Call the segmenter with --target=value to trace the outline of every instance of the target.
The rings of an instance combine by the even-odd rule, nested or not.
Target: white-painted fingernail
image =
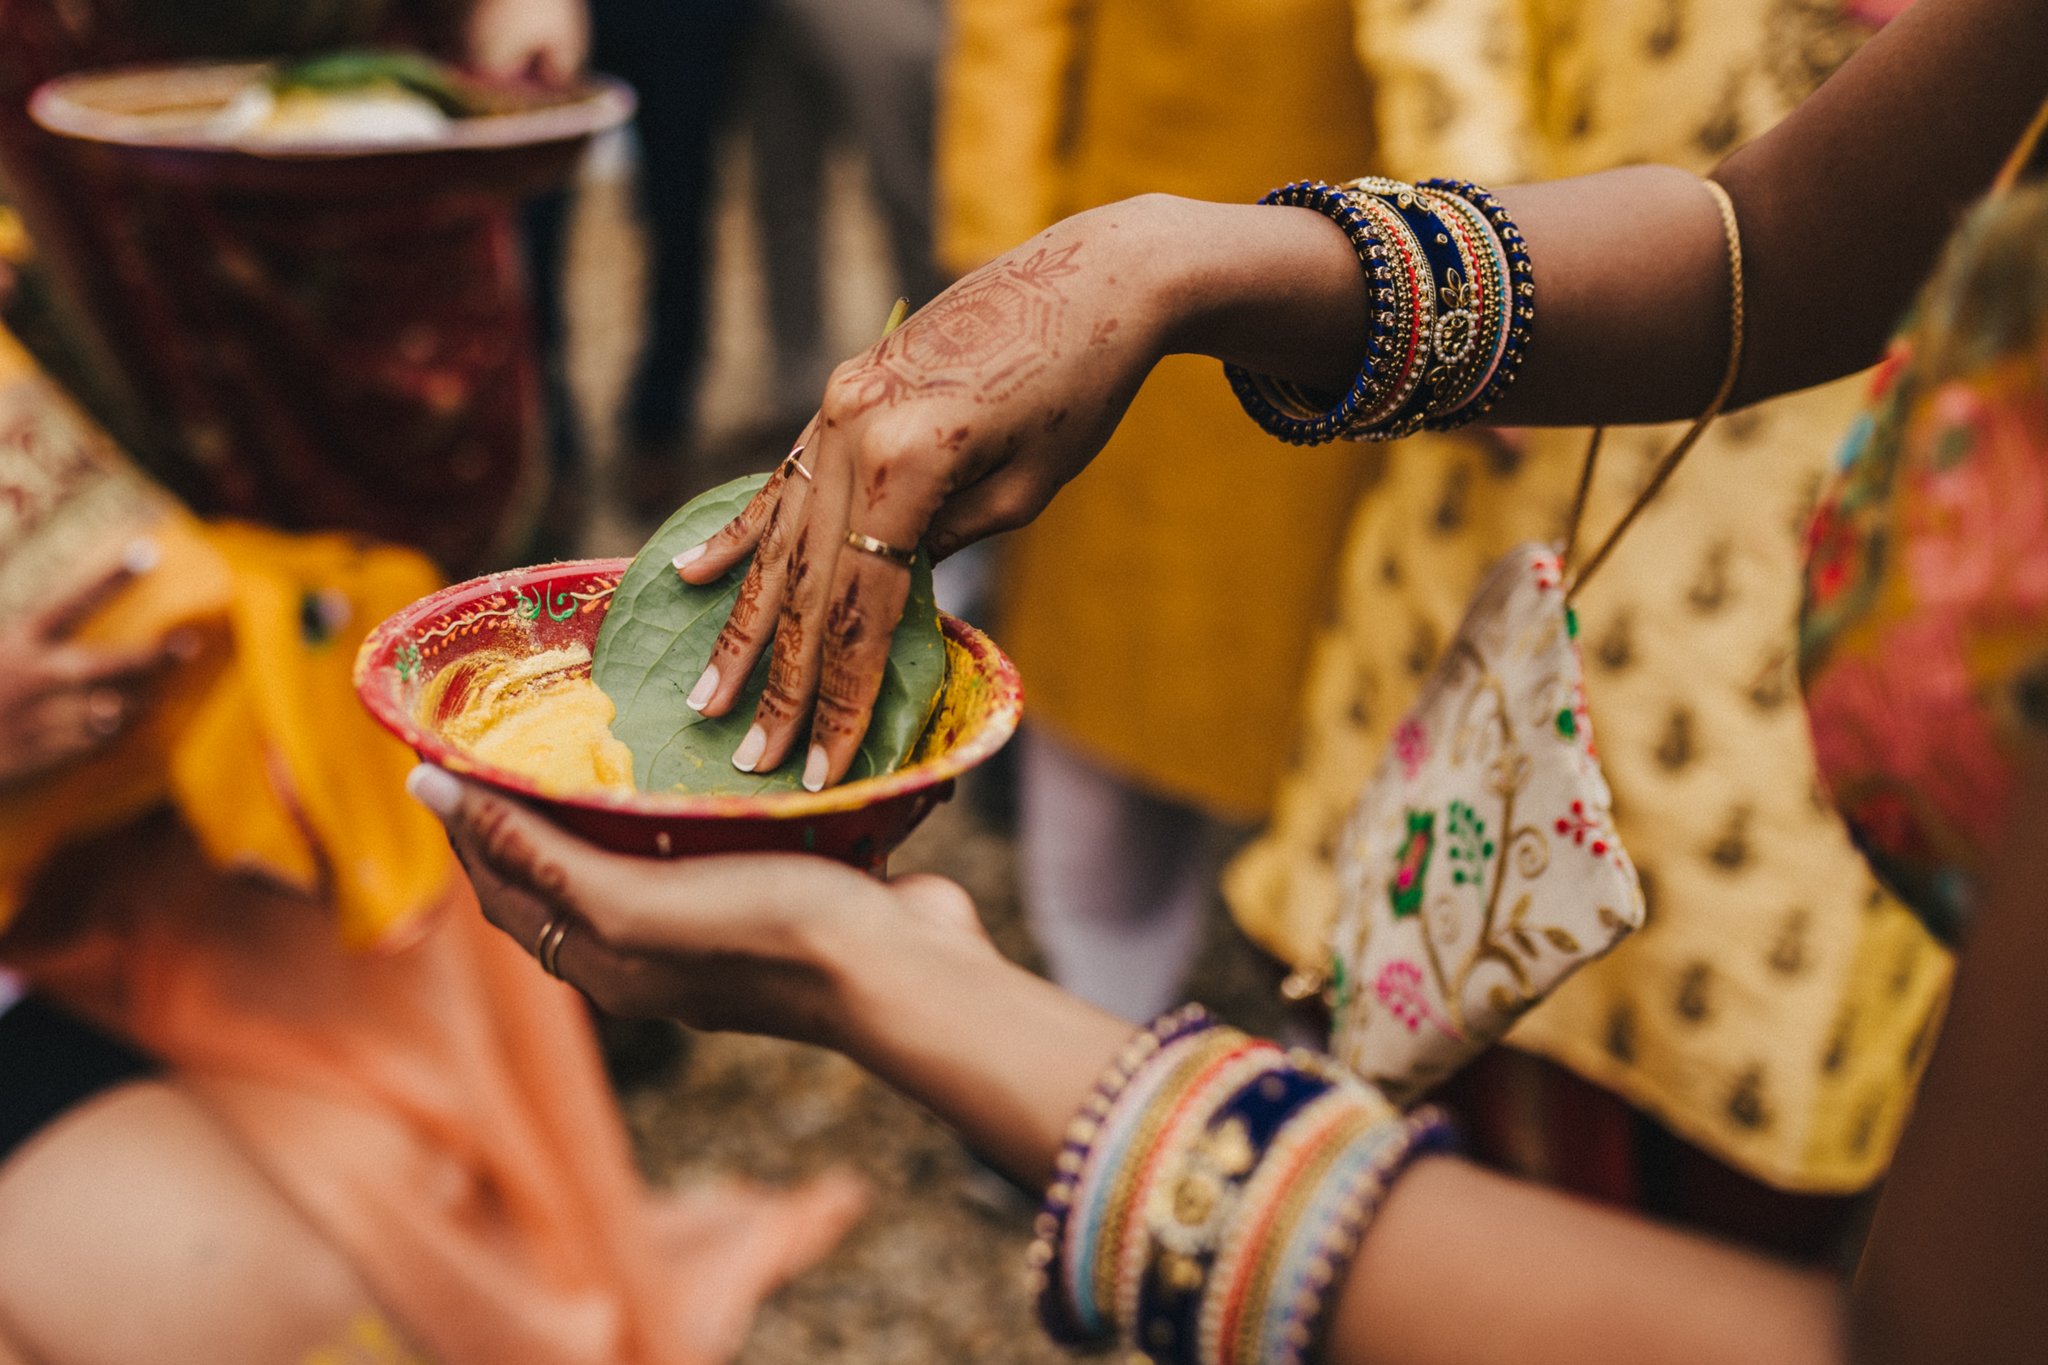
[[[161,548],[152,537],[139,537],[130,541],[125,548],[122,557],[122,567],[131,574],[139,575],[149,572],[157,566],[161,559]]]
[[[749,730],[732,756],[733,765],[740,771],[753,772],[765,749],[767,741],[765,731],[759,724],[755,724]]]
[[[411,770],[406,779],[405,788],[411,796],[435,815],[445,818],[453,814],[460,804],[462,793],[460,781],[444,770],[431,764],[420,764]]]
[[[686,698],[686,704],[694,710],[701,712],[717,690],[720,680],[719,670],[714,665],[707,667]]]
[[[672,560],[673,567],[680,570],[702,557],[706,552],[709,542],[698,544],[679,553]]]
[[[829,765],[829,760],[823,746],[813,744],[809,750],[802,780],[803,785],[809,792],[820,792],[825,784]]]

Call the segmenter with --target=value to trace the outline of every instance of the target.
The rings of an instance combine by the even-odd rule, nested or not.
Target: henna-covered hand
[[[770,685],[733,760],[744,771],[780,766],[809,725],[804,782],[813,791],[844,777],[864,737],[910,584],[903,564],[848,542],[849,531],[904,550],[922,544],[938,559],[979,538],[1027,523],[1102,447],[1161,351],[1168,327],[1157,301],[1159,269],[1141,222],[1155,206],[1141,199],[1072,218],[961,280],[892,334],[836,371],[799,446],[808,479],[787,464],[733,523],[677,560],[678,572],[690,583],[709,582],[755,551],[741,596],[690,702],[710,715],[724,714],[734,703],[775,626]]]

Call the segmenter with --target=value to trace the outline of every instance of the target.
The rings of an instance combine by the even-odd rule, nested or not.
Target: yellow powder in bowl
[[[419,714],[424,717],[439,715],[449,684],[459,676],[466,685],[458,709],[437,723],[440,733],[478,760],[524,775],[548,795],[566,795],[604,789],[630,791],[634,786],[632,754],[610,731],[614,704],[590,678],[590,654],[586,646],[576,645],[530,655],[470,656],[463,669],[444,672],[426,689]]]

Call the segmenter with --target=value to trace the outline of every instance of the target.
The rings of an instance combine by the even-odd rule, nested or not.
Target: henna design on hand
[[[567,873],[555,862],[541,858],[531,843],[519,829],[509,808],[496,802],[485,805],[472,820],[472,832],[479,856],[488,868],[501,879],[522,887],[553,904],[560,904],[568,886]]]
[[[868,681],[850,656],[867,634],[868,617],[861,600],[861,585],[858,579],[848,583],[826,617],[827,658],[819,689],[814,724],[819,734],[834,738],[858,736],[862,730],[862,713]]]
[[[1074,260],[1082,244],[1077,241],[1060,247],[1042,247],[1023,259],[992,264],[960,281],[921,312],[913,322],[880,344],[849,377],[851,410],[855,415],[901,403],[914,394],[963,390],[978,405],[1004,401],[1051,365],[1060,355],[1058,339],[1068,300],[1055,283],[1081,272]]]
[[[751,569],[744,578],[732,609],[714,644],[713,660],[733,660],[741,654],[756,625],[764,574]]]

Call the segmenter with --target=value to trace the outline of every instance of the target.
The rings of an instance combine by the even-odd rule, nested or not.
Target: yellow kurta
[[[1027,679],[1031,717],[1137,783],[1235,819],[1264,814],[1295,726],[1301,676],[1367,457],[1350,447],[1303,452],[1271,441],[1242,415],[1213,361],[1183,357],[1159,367],[1104,452],[1034,524],[1005,543],[999,633]],[[1239,202],[1304,173],[1370,166],[1373,152],[1368,88],[1352,52],[1350,0],[1103,0],[1087,7],[1030,0],[956,0],[941,128],[943,251],[953,269],[975,266],[1067,213],[1151,190]]]
[[[1617,827],[1643,873],[1651,911],[1646,928],[1526,1017],[1509,1038],[1618,1092],[1721,1159],[1781,1188],[1839,1192],[1867,1186],[1887,1164],[1949,975],[1948,960],[1904,909],[1878,891],[1819,788],[1791,667],[1802,526],[1835,446],[1857,408],[1857,381],[1849,381],[1726,418],[1711,431],[1580,601],[1589,711],[1616,802]],[[1360,49],[1377,82],[1389,174],[1554,177],[1650,158],[1702,169],[1776,119],[1851,50],[1862,34],[1826,4],[1775,0],[1538,0],[1534,3],[1360,0]],[[1520,540],[1560,533],[1585,434],[1533,431],[1514,449],[1479,435],[1418,438],[1389,448],[1386,475],[1358,509],[1340,575],[1338,623],[1319,640],[1309,677],[1306,732],[1269,830],[1232,868],[1225,889],[1245,930],[1287,960],[1318,969],[1337,898],[1331,844],[1389,735],[1490,560]],[[1587,532],[1610,525],[1676,429],[1612,434]]]

